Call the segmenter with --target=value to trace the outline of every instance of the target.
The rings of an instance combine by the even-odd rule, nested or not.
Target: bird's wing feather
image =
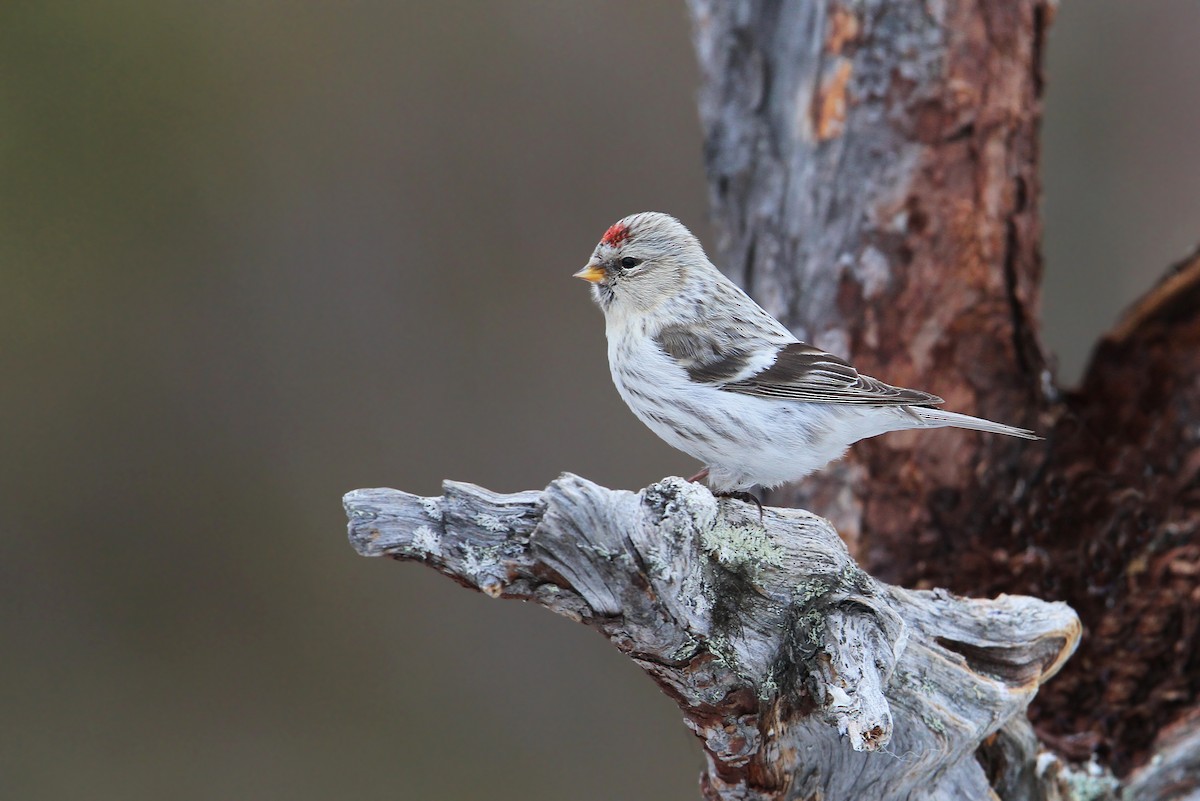
[[[860,373],[845,360],[802,342],[768,346],[775,349],[774,360],[763,361],[762,343],[752,343],[749,336],[736,336],[727,331],[715,333],[692,327],[667,327],[655,338],[664,351],[683,367],[693,382],[713,385],[722,390],[754,396],[811,402],[868,405],[935,405],[943,402],[940,397],[920,391],[895,387]]]
[[[749,395],[814,402],[872,405],[935,405],[944,402],[940,397],[921,391],[896,387],[860,373],[845,360],[802,342],[794,342],[780,348],[773,364],[757,373],[723,385],[722,389]]]

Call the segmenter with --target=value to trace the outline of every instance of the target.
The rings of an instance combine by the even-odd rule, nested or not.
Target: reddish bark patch
[[[834,6],[830,13],[825,45],[828,52],[839,56],[847,44],[857,40],[860,30],[859,18],[851,11],[840,6]]]
[[[853,70],[852,62],[847,59],[839,59],[831,75],[823,84],[814,104],[814,129],[818,140],[823,141],[839,135],[843,132],[848,102],[847,95],[847,86]]]

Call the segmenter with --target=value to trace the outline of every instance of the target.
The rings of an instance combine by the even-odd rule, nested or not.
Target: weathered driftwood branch
[[[1024,597],[970,600],[939,591],[909,591],[881,584],[858,568],[829,522],[804,511],[767,508],[761,521],[754,506],[716,498],[701,486],[670,477],[638,493],[609,490],[567,474],[542,491],[500,495],[474,486],[447,481],[441,498],[425,498],[390,489],[355,490],[345,497],[351,540],[360,554],[418,561],[492,597],[529,600],[593,627],[646,670],[679,705],[685,721],[701,740],[710,766],[701,784],[708,799],[936,799],[1041,799],[1045,792],[1034,772],[1036,743],[1024,714],[1039,685],[1058,670],[1078,642],[1080,623],[1068,606]]]

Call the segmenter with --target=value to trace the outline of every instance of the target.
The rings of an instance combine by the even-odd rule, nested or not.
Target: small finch
[[[617,390],[634,414],[668,444],[703,462],[712,489],[728,494],[759,485],[771,487],[804,477],[842,455],[855,441],[891,431],[921,428],[957,427],[1038,440],[1033,432],[937,408],[943,399],[922,391],[895,387],[860,373],[846,361],[800,341],[711,264],[695,236],[677,220],[666,214],[650,212],[628,216],[607,229],[586,267],[574,275],[592,283],[593,296],[605,315],[610,370]]]

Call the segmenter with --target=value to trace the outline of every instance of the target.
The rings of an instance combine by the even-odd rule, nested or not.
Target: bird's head
[[[645,212],[628,216],[609,227],[595,249],[587,266],[573,275],[592,283],[593,296],[605,313],[632,313],[648,311],[682,292],[688,272],[708,263],[697,238],[674,217],[659,212]]]

